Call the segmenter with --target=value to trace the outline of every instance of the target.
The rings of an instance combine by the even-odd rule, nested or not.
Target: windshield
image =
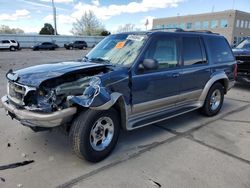
[[[250,38],[248,38],[244,40],[240,43],[238,45],[236,48],[243,49],[250,49]]]
[[[112,35],[107,37],[98,44],[94,49],[89,52],[85,58],[86,58],[90,61],[103,62],[109,63],[114,65],[118,65],[127,66],[131,65],[138,55],[145,41],[146,41],[147,35],[143,35],[135,34],[131,35],[127,34],[118,34],[116,35]]]

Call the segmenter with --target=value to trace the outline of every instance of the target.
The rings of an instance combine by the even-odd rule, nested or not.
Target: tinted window
[[[6,44],[7,43],[11,43],[7,40],[4,40],[1,42]]]
[[[205,63],[205,61],[203,61],[201,46],[199,37],[184,37],[183,40],[183,57],[184,65],[192,65]]]
[[[145,59],[154,59],[158,61],[159,65],[159,69],[172,68],[176,67],[178,63],[177,58],[177,39],[174,37],[159,37],[152,41],[145,54]]]
[[[211,60],[216,63],[229,61],[233,61],[234,59],[234,57],[230,48],[226,40],[227,39],[215,37],[214,38],[210,37],[212,38],[208,38],[207,41],[209,52],[210,52]]]
[[[12,43],[16,43],[16,41],[15,40],[11,40]]]

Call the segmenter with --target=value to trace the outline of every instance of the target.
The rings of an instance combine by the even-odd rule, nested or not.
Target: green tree
[[[109,31],[105,30],[104,29],[101,33],[101,36],[107,36],[111,34]]]
[[[45,23],[43,28],[40,30],[39,34],[42,35],[54,35],[54,29],[52,25],[48,23]]]
[[[104,27],[99,20],[98,20],[93,11],[88,11],[87,13],[86,11],[80,19],[76,19],[76,21],[77,22],[73,23],[73,27],[71,32],[75,35],[86,35],[88,36],[101,35],[101,33],[104,29]]]

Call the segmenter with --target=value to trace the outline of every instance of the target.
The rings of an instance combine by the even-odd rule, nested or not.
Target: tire
[[[17,49],[13,46],[10,46],[10,51],[15,51]]]
[[[73,47],[71,46],[68,48],[71,50],[73,50]]]
[[[88,110],[81,112],[78,116],[74,121],[72,126],[70,130],[69,137],[71,145],[73,150],[77,155],[78,157],[83,158],[91,162],[98,162],[104,159],[112,152],[116,145],[118,140],[120,129],[120,123],[118,114],[115,109],[111,109],[103,111],[96,111],[88,109]]]
[[[216,115],[220,110],[223,104],[224,98],[224,88],[222,84],[217,82],[218,83],[213,84],[208,93],[203,106],[200,111],[201,111],[201,113],[205,115],[210,117]]]

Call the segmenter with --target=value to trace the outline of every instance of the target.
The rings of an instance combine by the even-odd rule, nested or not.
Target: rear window
[[[230,61],[234,61],[234,57],[232,53],[231,49],[228,44],[225,38],[213,37],[215,38],[210,37],[212,38],[207,38],[208,49],[210,53],[210,55],[212,62],[217,63]]]
[[[15,40],[11,40],[12,43],[16,43],[16,41]]]

